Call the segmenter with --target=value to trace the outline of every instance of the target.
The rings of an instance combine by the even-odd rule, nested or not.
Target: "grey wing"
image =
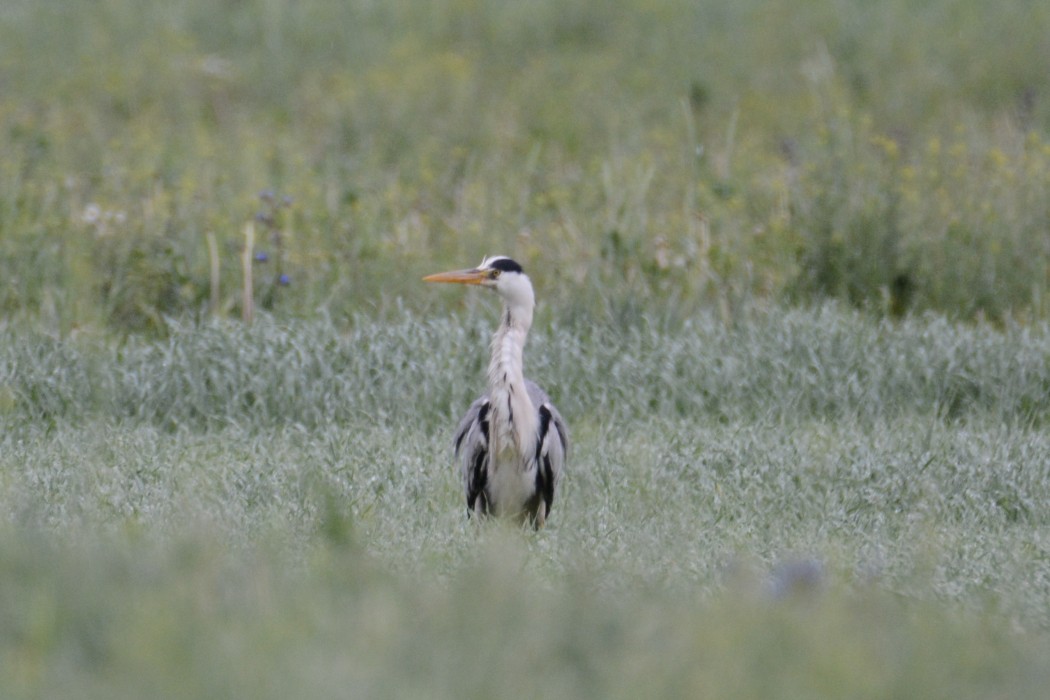
[[[564,466],[569,448],[569,436],[565,422],[546,394],[533,382],[526,380],[526,386],[530,399],[539,412],[540,423],[536,451],[537,475],[537,489],[545,504],[544,518],[548,515],[553,502],[556,489],[561,480]]]
[[[490,403],[486,393],[474,401],[468,409],[457,429],[454,440],[454,453],[460,465],[469,513],[477,510],[482,513],[487,513],[489,509],[488,496],[486,491],[489,459],[489,422],[488,418]]]

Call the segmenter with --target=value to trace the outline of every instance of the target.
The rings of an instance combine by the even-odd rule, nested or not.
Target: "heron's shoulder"
[[[525,382],[527,391],[530,399],[534,405],[538,408],[542,406],[547,406],[554,415],[557,420],[561,422],[561,417],[547,393],[532,380],[526,379]]]
[[[454,449],[458,453],[467,435],[476,427],[478,436],[484,441],[488,440],[486,419],[490,403],[488,391],[477,398],[469,407],[461,420],[454,437]]]
[[[569,439],[568,432],[565,422],[557,408],[556,408],[548,395],[533,381],[526,379],[525,382],[529,397],[538,410],[547,412],[551,415],[549,419],[553,425],[558,434],[563,446],[567,451]]]
[[[538,407],[541,405],[550,403],[550,399],[546,392],[538,385],[530,379],[525,379],[525,384],[528,395],[532,403]]]

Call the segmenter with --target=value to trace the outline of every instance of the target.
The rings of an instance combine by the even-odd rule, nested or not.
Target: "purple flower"
[[[278,278],[278,283],[282,286],[287,286],[291,284],[291,279],[289,275],[283,272]]]
[[[255,252],[254,258],[255,262],[264,263],[269,261],[269,256],[267,252],[263,251]]]

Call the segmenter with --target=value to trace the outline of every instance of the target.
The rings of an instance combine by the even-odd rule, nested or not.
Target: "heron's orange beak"
[[[489,271],[476,269],[462,270],[438,273],[429,275],[423,278],[424,282],[452,283],[478,285],[489,278]]]

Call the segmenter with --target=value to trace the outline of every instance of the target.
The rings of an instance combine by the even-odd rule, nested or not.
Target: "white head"
[[[527,307],[531,311],[535,303],[533,288],[530,280],[523,270],[520,264],[506,256],[492,256],[484,259],[477,269],[485,274],[485,278],[481,284],[496,291],[508,306],[516,308]]]
[[[425,277],[423,281],[478,285],[495,290],[501,296],[507,309],[509,320],[527,326],[531,324],[532,314],[535,303],[533,288],[529,279],[519,263],[506,256],[491,256],[484,259],[476,268],[436,274]]]

